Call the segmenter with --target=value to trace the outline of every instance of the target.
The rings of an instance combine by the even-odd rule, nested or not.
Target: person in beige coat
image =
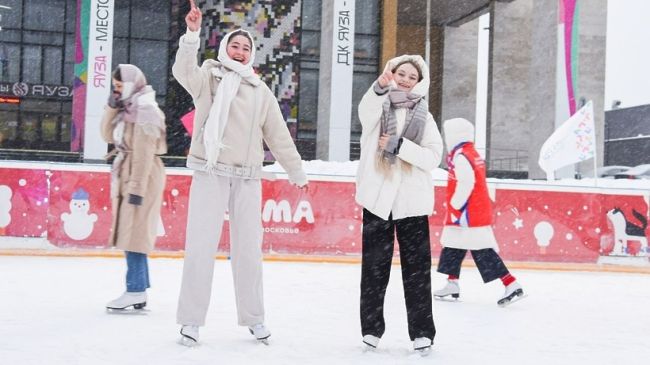
[[[187,33],[179,39],[179,47],[172,70],[174,76],[192,97],[195,105],[194,127],[187,165],[194,170],[190,191],[184,265],[176,322],[181,325],[181,344],[192,346],[198,342],[200,326],[204,325],[210,299],[215,256],[221,234],[225,212],[228,211],[230,228],[230,254],[239,326],[246,326],[256,339],[265,341],[271,335],[265,324],[262,277],[262,247],[261,192],[262,164],[264,158],[263,141],[267,144],[274,156],[286,170],[291,183],[306,189],[307,179],[302,167],[302,163],[274,95],[255,73],[252,67],[255,53],[253,38],[249,33],[241,29],[228,33],[221,41],[217,60],[207,59],[200,68],[197,64],[197,53],[200,41],[201,13],[192,1],[191,11],[186,15]]]
[[[165,180],[164,166],[159,156],[167,152],[165,118],[155,99],[155,91],[147,84],[145,76],[138,67],[128,64],[120,64],[113,73],[113,83],[114,91],[110,97],[101,122],[101,135],[106,142],[114,144],[115,148],[109,155],[115,155],[111,172],[112,226],[109,244],[125,251],[127,264],[126,291],[123,295],[107,304],[108,310],[122,310],[132,307],[138,310],[146,306],[146,289],[150,287],[147,260],[147,255],[154,248]]]
[[[385,330],[383,310],[385,294],[389,279],[396,236],[399,243],[400,256],[409,334],[415,350],[426,354],[432,346],[436,331],[432,311],[431,280],[431,253],[428,218],[433,213],[434,193],[431,172],[441,161],[443,147],[442,140],[436,124],[428,109],[427,95],[429,83],[428,69],[421,56],[403,55],[389,61],[383,72],[362,98],[359,105],[359,117],[362,125],[361,154],[356,181],[356,202],[363,207],[361,291],[360,296],[360,314],[363,343],[372,348],[376,348]]]

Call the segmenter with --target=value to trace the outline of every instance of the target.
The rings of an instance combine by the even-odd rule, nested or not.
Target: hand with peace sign
[[[390,69],[386,69],[379,77],[377,80],[378,83],[381,88],[386,88],[390,83],[393,79],[393,74],[391,70]]]
[[[194,32],[199,30],[201,25],[202,19],[202,14],[194,2],[194,0],[190,0],[190,10],[185,18],[186,23],[189,30]]]

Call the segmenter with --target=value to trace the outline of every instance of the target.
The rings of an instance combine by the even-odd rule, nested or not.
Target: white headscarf
[[[206,150],[206,157],[207,161],[206,168],[208,170],[215,168],[217,163],[220,151],[224,146],[221,141],[228,120],[230,105],[237,92],[242,79],[244,79],[253,85],[258,86],[261,82],[259,77],[252,68],[255,54],[255,47],[252,41],[253,37],[246,30],[238,29],[227,34],[221,41],[217,59],[221,63],[221,67],[212,68],[212,74],[216,77],[220,77],[221,80],[217,88],[204,130],[204,142]],[[227,53],[227,45],[232,34],[240,30],[247,33],[251,42],[251,54],[247,64],[243,64],[231,59]]]

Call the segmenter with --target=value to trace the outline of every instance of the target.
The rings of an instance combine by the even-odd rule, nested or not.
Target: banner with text
[[[101,160],[107,152],[107,145],[102,139],[100,133],[100,124],[105,105],[111,89],[111,69],[113,34],[114,0],[91,0],[88,43],[86,105],[86,110],[84,126],[84,160]]]

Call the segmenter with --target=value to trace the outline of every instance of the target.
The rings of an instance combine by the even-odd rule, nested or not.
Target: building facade
[[[438,122],[454,117],[464,117],[477,123],[477,142],[484,149],[490,170],[515,171],[521,176],[542,177],[536,162],[540,146],[559,124],[588,99],[594,102],[598,144],[598,161],[603,161],[606,0],[380,0],[284,0],[246,1],[197,0],[203,14],[202,42],[198,62],[215,57],[222,36],[238,26],[252,31],[257,46],[256,69],[275,94],[303,159],[341,160],[358,159],[361,128],[357,114],[358,103],[387,60],[400,54],[421,54],[428,62],[430,71],[429,110]],[[0,0],[0,158],[99,161],[108,147],[98,140],[98,119],[110,87],[107,75],[120,63],[134,63],[142,69],[157,92],[159,102],[167,117],[169,154],[163,158],[168,165],[182,165],[191,140],[183,123],[194,106],[190,97],[170,74],[179,37],[185,32],[184,16],[190,8],[187,0]],[[592,163],[585,163],[582,171],[585,176]],[[481,16],[490,13],[487,24]]]
[[[108,95],[111,69],[122,63],[131,63],[140,67],[157,93],[159,104],[167,116],[169,153],[164,160],[171,165],[183,165],[190,139],[181,119],[194,108],[191,99],[170,74],[179,37],[185,32],[184,17],[190,7],[185,0],[162,1],[154,0],[1,0],[0,41],[0,157],[5,158],[80,161],[96,161],[106,147],[102,146],[89,158],[97,144],[91,132],[105,100],[94,96],[98,92]],[[255,68],[277,97],[286,120],[304,159],[315,159],[321,55],[321,42],[325,39],[331,41],[332,34],[323,34],[321,27],[323,0],[239,1],[206,0],[197,2],[203,13],[202,42],[198,62],[215,57],[221,37],[236,27],[243,27],[254,34],[257,47]],[[356,106],[363,93],[376,77],[379,66],[380,0],[370,0],[353,4],[357,22],[352,23],[355,41],[349,64],[354,64],[352,106]],[[349,117],[352,144],[359,139],[360,125],[354,107]]]

